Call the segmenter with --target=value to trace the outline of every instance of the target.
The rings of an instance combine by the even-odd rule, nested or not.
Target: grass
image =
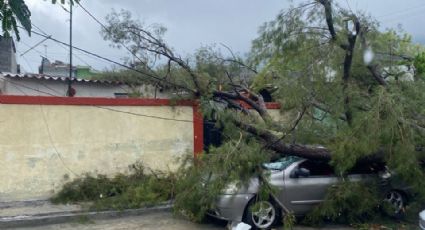
[[[141,163],[137,163],[130,166],[130,172],[128,175],[124,174],[119,174],[111,178],[104,175],[94,175],[87,174],[64,185],[62,189],[50,200],[54,203],[70,203],[91,202],[90,210],[116,210],[131,209],[152,206],[174,198],[175,193],[174,189],[175,187],[176,177],[174,174],[146,169]]]

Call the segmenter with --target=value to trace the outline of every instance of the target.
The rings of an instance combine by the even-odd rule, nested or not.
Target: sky
[[[295,0],[178,0],[81,0],[81,4],[103,23],[112,9],[119,10],[123,9],[131,11],[134,17],[148,24],[158,23],[166,27],[167,31],[164,37],[168,44],[181,56],[188,56],[202,46],[224,44],[232,49],[235,53],[243,55],[249,52],[252,40],[256,38],[258,29],[263,23],[272,20],[281,10],[285,10],[292,4],[305,1]],[[338,2],[341,6],[356,11],[365,11],[378,19],[381,23],[381,29],[401,27],[412,35],[415,42],[425,44],[425,31],[422,25],[425,20],[425,0],[333,0]],[[100,25],[89,17],[79,6],[74,8],[73,33],[73,45],[122,63],[125,58],[131,56],[128,52],[111,47],[109,41],[104,41],[100,33]],[[52,41],[46,41],[28,52],[28,49],[44,39],[34,34],[30,37],[22,30],[21,35],[21,41],[16,42],[18,62],[23,72],[36,73],[41,62],[41,56],[46,56],[51,60],[59,60],[69,63],[69,49]],[[32,13],[32,22],[47,34],[57,39],[69,43],[69,14],[62,8],[60,4],[52,5],[50,0],[25,0]],[[74,50],[73,63],[77,65],[90,66],[97,70],[113,69],[113,64],[98,59]],[[34,27],[34,31],[40,31]]]

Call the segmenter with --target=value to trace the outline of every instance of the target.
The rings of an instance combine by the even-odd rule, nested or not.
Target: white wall
[[[33,79],[25,79],[5,78],[0,75],[0,89],[3,94],[10,95],[44,96],[65,96],[68,88],[68,82],[51,80]],[[118,85],[98,83],[78,82],[73,82],[72,86],[76,91],[75,97],[106,97],[113,98],[115,93],[126,93],[130,94],[134,92],[138,92],[142,98],[170,98],[169,92],[161,92],[158,88],[155,94],[155,87],[151,85],[143,85],[132,88],[124,84]]]
[[[68,88],[67,82],[50,80],[28,79],[20,79],[7,78],[3,81],[4,87],[3,94],[10,95],[17,95],[40,96],[65,96]],[[75,97],[107,97],[111,98],[115,97],[114,93],[127,93],[129,90],[126,85],[109,85],[109,84],[73,82],[72,86],[76,91]]]

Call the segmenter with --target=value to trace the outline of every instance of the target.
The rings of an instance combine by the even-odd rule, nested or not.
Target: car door
[[[327,191],[330,186],[334,185],[338,182],[338,178],[334,174],[332,167],[328,163],[308,160],[302,161],[289,168],[285,171],[284,186],[280,199],[286,207],[297,215],[302,215],[308,212],[316,205],[323,201]],[[306,169],[310,172],[308,176],[302,177],[296,177],[293,172],[300,168]]]

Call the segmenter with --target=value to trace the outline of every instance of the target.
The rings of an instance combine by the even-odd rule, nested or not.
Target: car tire
[[[402,192],[397,190],[392,190],[387,192],[385,197],[384,200],[388,205],[389,203],[391,211],[386,210],[386,212],[389,216],[397,218],[402,218],[405,212],[405,208],[407,203],[406,195]]]
[[[277,224],[280,220],[281,215],[280,210],[273,201],[267,200],[269,201],[259,201],[254,197],[248,204],[245,210],[243,221],[248,224],[251,225],[252,229],[270,229]]]

